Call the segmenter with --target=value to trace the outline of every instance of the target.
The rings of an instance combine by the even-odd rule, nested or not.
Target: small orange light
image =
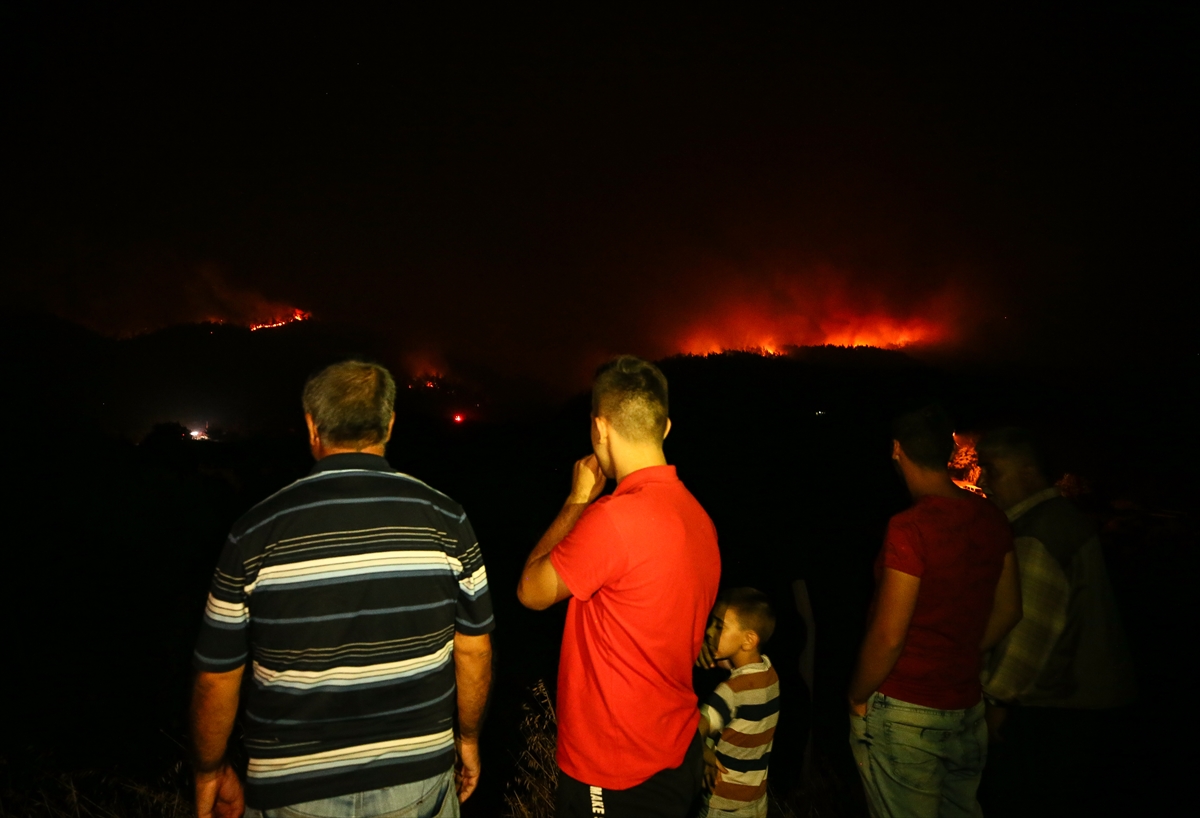
[[[453,418],[456,423],[461,423],[464,419],[463,415],[459,414],[455,414]]]

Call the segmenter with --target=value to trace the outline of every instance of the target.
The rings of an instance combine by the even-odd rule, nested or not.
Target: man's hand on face
[[[592,454],[576,462],[574,468],[572,488],[569,502],[581,504],[588,504],[595,500],[603,490],[607,479],[601,470],[596,454]]]
[[[223,764],[216,771],[202,773],[198,772],[195,776],[195,805],[198,818],[241,818],[244,812],[244,796],[241,782],[233,768],[227,764]]]

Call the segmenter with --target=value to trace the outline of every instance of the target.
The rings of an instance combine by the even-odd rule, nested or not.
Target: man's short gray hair
[[[310,378],[305,385],[302,399],[304,411],[312,417],[322,440],[333,445],[360,449],[379,444],[387,439],[396,396],[396,387],[393,378],[385,368],[376,364],[352,360],[330,365]]]

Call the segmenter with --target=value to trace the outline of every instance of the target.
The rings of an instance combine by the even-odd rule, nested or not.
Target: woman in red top
[[[930,406],[899,418],[893,425],[893,457],[915,503],[890,521],[884,545],[875,564],[877,587],[858,664],[850,685],[851,743],[873,816],[980,816],[976,794],[986,755],[987,736],[979,677],[980,653],[994,645],[1021,619],[1021,602],[1011,534],[1006,517],[988,502],[955,486],[946,467],[954,446],[951,425],[941,408]]]

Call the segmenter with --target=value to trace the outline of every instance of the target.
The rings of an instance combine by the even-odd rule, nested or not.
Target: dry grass
[[[0,818],[191,818],[194,814],[190,790],[184,784],[185,778],[181,762],[158,781],[148,784],[120,776],[89,771],[38,775],[31,778],[6,776],[0,791]]]
[[[820,751],[816,751],[811,767],[810,778],[806,784],[785,789],[788,785],[769,784],[768,799],[768,818],[867,818],[867,808],[861,790],[856,779],[848,781],[838,774],[831,762]],[[776,781],[788,781],[786,775],[776,775]]]
[[[191,798],[190,775],[181,761],[151,784],[123,776],[92,771],[19,774],[0,757],[0,818],[191,818],[194,814]],[[557,723],[554,705],[544,683],[539,681],[522,707],[524,715],[519,726],[522,748],[516,760],[516,771],[503,798],[502,818],[553,818],[555,811],[555,796],[558,772],[555,760]],[[785,783],[794,779],[781,772],[773,776],[768,795],[768,818],[851,818],[867,814],[860,794],[841,780],[831,764],[818,753],[807,790],[797,787],[784,791]],[[54,766],[49,757],[24,766],[47,770]]]
[[[516,772],[512,781],[508,782],[503,815],[507,818],[553,818],[555,811],[555,795],[558,771],[555,760],[557,724],[555,710],[544,682],[540,681],[531,689],[531,700],[521,706],[525,714],[519,727],[524,748],[516,760]]]

